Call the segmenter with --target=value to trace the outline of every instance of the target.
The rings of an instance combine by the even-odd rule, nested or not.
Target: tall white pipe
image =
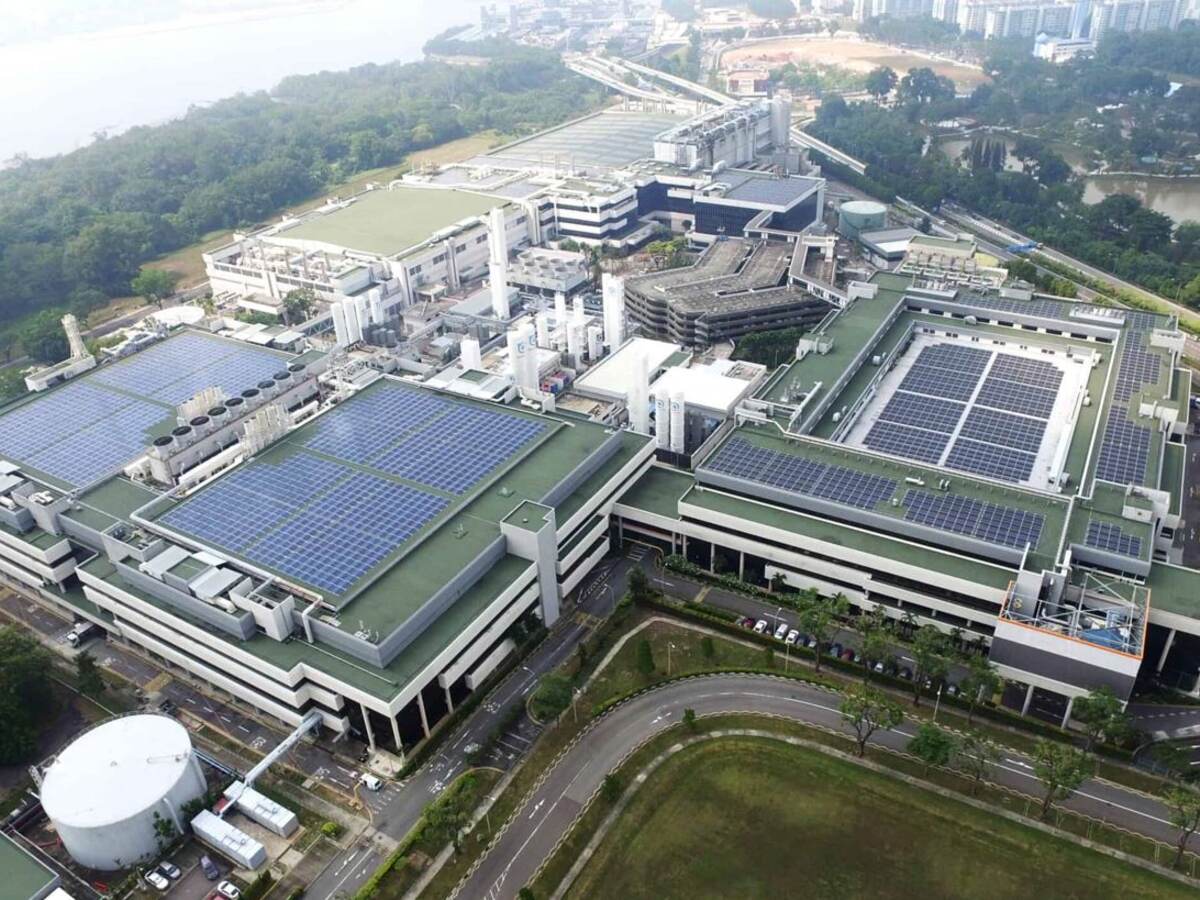
[[[573,300],[573,321],[577,323],[582,323],[585,319],[585,309],[582,295],[577,295]]]
[[[609,273],[604,273],[602,279],[603,311],[605,343],[613,351],[620,346],[624,337],[624,286],[623,279]]]
[[[686,434],[686,413],[685,396],[683,392],[677,392],[671,396],[669,416],[670,422],[670,451],[681,454],[685,452]]]
[[[497,318],[506,321],[510,318],[506,263],[492,261],[489,265],[489,273],[493,315]]]
[[[588,360],[593,361],[599,359],[603,352],[603,330],[598,326],[587,326],[587,338]]]
[[[567,325],[567,351],[572,360],[572,365],[577,365],[583,359],[584,339],[584,324],[572,321]]]
[[[555,293],[555,327],[556,345],[557,349],[564,349],[567,343],[567,327],[568,323],[567,318],[567,313],[566,298],[564,293],[560,291]]]
[[[631,429],[639,434],[649,435],[650,431],[649,422],[649,389],[648,366],[646,355],[639,350],[634,365],[634,379],[628,395],[628,401],[630,424]]]
[[[671,438],[671,427],[672,423],[669,409],[670,403],[667,393],[664,389],[655,392],[654,398],[655,408],[655,426],[656,448],[663,450],[670,450]]]
[[[505,213],[503,207],[494,207],[489,214],[488,234],[489,254],[489,263],[507,264],[508,254]]]

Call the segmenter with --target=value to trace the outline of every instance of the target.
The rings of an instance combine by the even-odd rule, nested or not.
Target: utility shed
[[[236,798],[234,802],[235,808],[254,822],[283,837],[288,837],[298,828],[298,819],[292,811],[250,787],[244,786],[239,782],[228,787],[224,794],[226,798]]]
[[[238,867],[254,871],[266,862],[266,851],[262,844],[208,810],[202,810],[190,823],[197,838],[201,841],[235,862]]]

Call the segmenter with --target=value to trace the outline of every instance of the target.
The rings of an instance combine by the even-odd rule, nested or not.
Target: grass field
[[[788,62],[806,62],[821,66],[836,66],[864,74],[879,66],[888,66],[902,76],[911,68],[930,67],[936,74],[951,77],[960,91],[967,91],[990,80],[981,70],[880,43],[842,38],[808,37],[792,37],[756,43],[727,51],[721,56],[721,67],[727,71],[743,66],[780,66]]]
[[[1088,850],[816,752],[764,739],[726,738],[687,748],[668,760],[642,787],[569,893],[569,898],[689,898],[769,898],[790,896],[853,898],[1090,898],[1182,898],[1194,895],[1188,888]]]

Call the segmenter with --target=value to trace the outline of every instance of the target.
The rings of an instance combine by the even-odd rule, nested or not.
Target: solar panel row
[[[358,464],[365,464],[384,451],[411,430],[428,424],[436,417],[452,409],[453,404],[432,392],[395,388],[373,391],[323,416],[304,445],[314,450]]]
[[[996,377],[1037,387],[1042,387],[1057,390],[1062,381],[1063,376],[1061,370],[1051,363],[1045,361],[1030,359],[1009,354],[1001,353],[997,357],[989,373]]]
[[[859,508],[870,509],[891,498],[897,485],[893,479],[861,472],[847,467],[832,465],[753,445],[742,438],[736,437],[727,442],[706,463],[707,469],[795,493],[805,494]]]
[[[1125,336],[1120,356],[1119,367],[1114,389],[1114,400],[1125,403],[1149,384],[1156,384],[1159,380],[1161,372],[1161,359],[1143,345],[1143,335],[1132,333]]]
[[[1014,508],[949,494],[936,494],[922,490],[910,489],[905,493],[905,520],[939,529],[1014,548],[1037,544],[1044,525],[1044,519],[1042,515]]]
[[[1142,483],[1145,479],[1152,435],[1151,429],[1134,424],[1129,420],[1127,408],[1115,403],[1109,410],[1098,454],[1095,475],[1099,479],[1123,485]]]
[[[992,351],[951,343],[940,343],[924,348],[918,355],[914,365],[934,366],[966,372],[981,374],[986,367]]]
[[[955,443],[946,459],[947,467],[1013,482],[1025,481],[1030,477],[1037,457],[1031,453],[960,437]]]
[[[1047,424],[1045,420],[1010,413],[983,407],[975,406],[968,415],[960,432],[962,437],[1036,454],[1041,444]]]
[[[1136,558],[1141,556],[1141,539],[1133,535],[1127,535],[1118,524],[1093,520],[1089,522],[1085,539],[1085,545]]]
[[[964,404],[945,399],[926,396],[897,389],[878,416],[881,420],[933,431],[954,432],[965,408]]]
[[[880,421],[875,423],[863,440],[864,445],[873,450],[933,464],[938,462],[950,439],[950,435],[939,431],[929,431],[893,422]]]
[[[978,379],[978,373],[964,372],[930,366],[914,365],[905,376],[898,387],[901,390],[959,401],[967,401],[974,392]]]
[[[1003,379],[990,374],[985,380],[976,398],[977,404],[1002,410],[1030,415],[1045,419],[1051,415],[1057,395],[1057,389],[1042,388]]]

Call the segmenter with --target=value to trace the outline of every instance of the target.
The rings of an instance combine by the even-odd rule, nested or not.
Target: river
[[[21,153],[36,157],[65,152],[88,143],[95,132],[117,133],[135,125],[156,124],[184,114],[189,106],[208,103],[237,93],[268,89],[287,75],[348,68],[365,63],[420,59],[423,42],[452,25],[477,23],[480,0],[300,0],[286,10],[241,8],[236,13],[195,17],[0,47],[0,157],[0,162]]]
[[[1114,193],[1126,193],[1137,197],[1147,207],[1170,217],[1177,223],[1188,220],[1200,221],[1200,178],[1179,176],[1133,175],[1092,175],[1085,177],[1083,199],[1085,203],[1093,204]],[[960,159],[963,151],[971,143],[969,138],[956,137],[942,140],[938,145],[942,153],[953,159]],[[1078,174],[1086,169],[1081,155],[1065,148],[1059,151]],[[1005,168],[1011,171],[1021,171],[1021,163],[1010,155],[1006,161]],[[1013,138],[1005,138],[1010,153],[1014,142]],[[992,137],[1002,136],[994,133]]]

